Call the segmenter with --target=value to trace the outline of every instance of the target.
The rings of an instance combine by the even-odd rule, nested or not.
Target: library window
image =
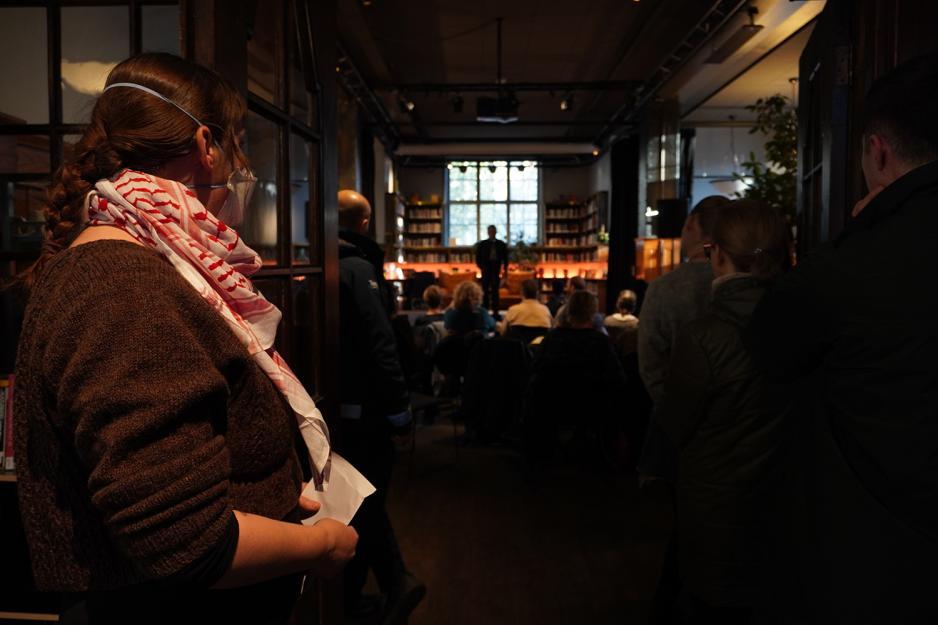
[[[450,246],[470,246],[487,236],[488,225],[495,225],[498,231],[498,237],[511,245],[522,241],[530,244],[537,243],[539,236],[538,194],[539,186],[537,163],[530,161],[452,161],[447,165],[448,183],[448,229]]]

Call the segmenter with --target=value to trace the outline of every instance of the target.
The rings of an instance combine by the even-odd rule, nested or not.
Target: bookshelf
[[[557,201],[545,203],[544,230],[544,238],[545,246],[539,248],[541,262],[590,262],[596,260],[598,247],[597,236],[601,220],[593,197],[585,201]]]
[[[437,202],[431,203],[416,202],[405,204],[402,253],[406,262],[418,263],[435,262],[457,262],[450,260],[450,253],[459,253],[457,248],[451,248],[444,245],[444,224],[443,205]]]
[[[401,196],[395,193],[387,193],[385,197],[385,258],[391,262],[398,262],[403,253],[406,203]]]

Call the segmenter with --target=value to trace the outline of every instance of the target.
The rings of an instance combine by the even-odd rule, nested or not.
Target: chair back
[[[520,341],[527,345],[539,337],[546,336],[550,328],[519,325],[509,325],[506,333],[506,337],[515,339]]]
[[[510,430],[519,427],[523,410],[523,403],[531,368],[531,354],[522,342],[508,338],[492,338],[478,342],[471,353],[462,390],[462,412],[468,428],[474,431],[478,439],[484,442],[493,440]]]

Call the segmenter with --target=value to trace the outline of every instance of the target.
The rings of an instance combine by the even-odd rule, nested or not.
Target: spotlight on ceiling
[[[595,147],[592,150],[592,156],[597,157],[600,155],[600,151],[599,148]]]
[[[560,105],[560,111],[566,111],[570,110],[573,106],[574,100],[572,95],[568,95],[561,100]]]
[[[410,113],[414,111],[416,107],[416,103],[405,94],[400,94],[398,101],[399,107],[402,113]]]
[[[453,112],[457,114],[462,113],[463,109],[463,98],[458,94],[451,97],[451,103],[453,110]]]

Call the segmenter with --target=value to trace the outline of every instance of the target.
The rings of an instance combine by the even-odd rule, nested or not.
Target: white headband
[[[116,87],[127,87],[141,90],[154,96],[172,105],[192,119],[198,126],[203,126],[204,124],[194,116],[174,101],[166,97],[154,90],[145,86],[136,83],[122,82],[109,84],[103,91],[105,92]]]

